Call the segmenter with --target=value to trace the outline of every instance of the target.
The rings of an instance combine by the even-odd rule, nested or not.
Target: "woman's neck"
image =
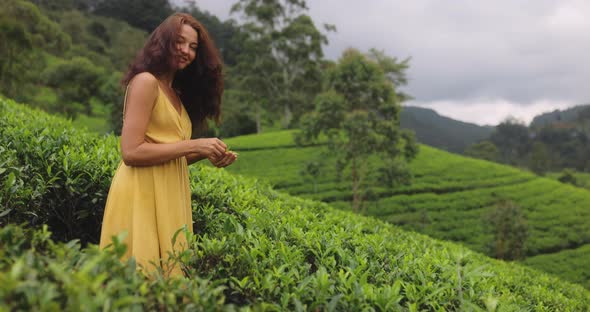
[[[168,74],[163,74],[158,77],[158,81],[159,80],[164,84],[170,87],[172,87],[172,83],[174,79],[175,73],[166,73]]]

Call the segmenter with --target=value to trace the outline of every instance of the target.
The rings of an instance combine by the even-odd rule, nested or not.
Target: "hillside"
[[[567,310],[578,311],[590,305],[590,292],[583,288],[519,265],[493,260],[453,243],[443,242],[401,229],[381,221],[336,210],[324,204],[278,193],[258,181],[231,175],[224,171],[195,165],[191,170],[191,182],[195,235],[189,237],[190,249],[173,257],[185,270],[187,279],[164,279],[158,272],[152,279],[135,272],[134,262],[120,263],[117,258],[125,248],[117,243],[112,250],[100,253],[92,243],[83,249],[77,241],[65,243],[55,242],[70,236],[83,239],[84,244],[94,241],[111,175],[119,161],[118,140],[112,136],[103,137],[75,130],[70,122],[0,99],[0,150],[2,154],[0,224],[0,310],[199,310],[233,310],[247,306],[255,310],[361,310],[365,309],[410,311],[427,310],[481,310],[496,311],[539,310],[544,311]],[[20,223],[26,219],[34,231],[7,223]],[[52,240],[46,226],[54,232]]]
[[[564,277],[571,276],[590,270],[590,263],[579,258],[571,259],[571,255],[583,257],[581,253],[572,254],[567,251],[590,244],[590,191],[545,178],[540,178],[531,173],[495,163],[459,156],[421,145],[421,151],[410,166],[414,176],[412,184],[391,189],[383,186],[377,181],[370,181],[373,197],[365,202],[365,213],[409,230],[417,231],[440,239],[458,241],[477,251],[493,255],[493,236],[486,227],[487,217],[498,203],[504,200],[511,200],[522,210],[526,218],[528,230],[524,253],[526,257],[549,254],[559,258],[568,258],[572,265],[561,268]],[[298,148],[288,143],[292,136],[292,132],[277,132],[268,134],[244,136],[227,140],[233,150],[240,151],[240,160],[229,171],[270,181],[276,188],[301,197],[324,201],[335,207],[350,211],[351,190],[345,174],[343,180],[337,181],[330,157],[324,154],[319,146]],[[314,193],[313,182],[300,175],[305,161],[323,159],[322,171]],[[543,270],[542,261],[534,261],[530,264]],[[586,279],[581,283],[590,288],[590,280]]]
[[[400,116],[400,124],[402,128],[409,129],[414,131],[419,142],[434,147],[456,153],[463,153],[466,148],[471,145],[489,137],[494,128],[490,126],[480,126],[475,124],[463,122],[439,115],[438,113],[431,109],[409,106],[404,106]]]
[[[538,115],[534,117],[530,124],[530,128],[539,128],[558,122],[573,122],[577,120],[579,113],[590,106],[589,103],[585,105],[580,105],[576,106],[563,110],[556,110]]]

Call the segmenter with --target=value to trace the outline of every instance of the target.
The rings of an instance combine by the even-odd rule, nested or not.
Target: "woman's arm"
[[[197,162],[208,158],[198,153],[190,153],[186,155],[186,157],[188,165],[190,165]]]
[[[220,168],[228,166],[237,160],[237,154],[233,152],[227,152],[221,157],[207,157],[202,155],[198,153],[189,153],[186,157],[189,165],[204,159],[209,159],[212,165],[216,167]]]
[[[152,74],[143,72],[137,75],[130,83],[128,90],[125,115],[121,138],[121,150],[124,163],[129,166],[145,166],[156,165],[194,153],[214,157],[221,157],[225,154],[226,145],[218,139],[206,139],[188,140],[171,143],[161,144],[145,142],[145,135],[152,110],[158,95],[158,81]]]

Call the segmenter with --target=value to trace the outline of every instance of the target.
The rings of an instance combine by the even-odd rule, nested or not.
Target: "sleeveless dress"
[[[165,260],[173,249],[178,250],[186,246],[186,238],[182,232],[178,235],[174,247],[171,241],[176,231],[185,226],[192,232],[192,217],[190,191],[187,160],[184,156],[161,164],[142,167],[127,166],[121,161],[112,180],[106,203],[101,231],[100,248],[104,248],[111,244],[113,236],[126,232],[126,236],[123,242],[127,244],[127,250],[123,260],[133,256],[140,267],[150,272],[162,264],[159,259]],[[191,121],[183,105],[179,114],[158,84],[158,93],[145,134],[145,141],[151,143],[171,143],[190,139],[192,130]],[[163,268],[172,275],[181,275],[180,267]],[[127,93],[125,97],[124,110],[125,111]]]

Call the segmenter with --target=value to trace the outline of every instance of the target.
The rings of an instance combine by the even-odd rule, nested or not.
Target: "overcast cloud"
[[[587,58],[590,46],[590,1],[581,0],[488,0],[484,1],[462,0],[414,0],[410,1],[392,0],[307,0],[310,14],[318,26],[327,23],[336,25],[338,32],[329,34],[330,44],[325,49],[326,57],[336,60],[345,48],[354,47],[365,51],[373,47],[384,50],[387,54],[401,59],[411,57],[409,73],[410,83],[403,89],[416,99],[406,104],[433,108],[441,114],[457,119],[482,124],[497,124],[508,116],[516,117],[528,122],[535,114],[590,102],[590,63]],[[236,0],[196,0],[198,6],[224,19],[229,17],[229,9]]]

